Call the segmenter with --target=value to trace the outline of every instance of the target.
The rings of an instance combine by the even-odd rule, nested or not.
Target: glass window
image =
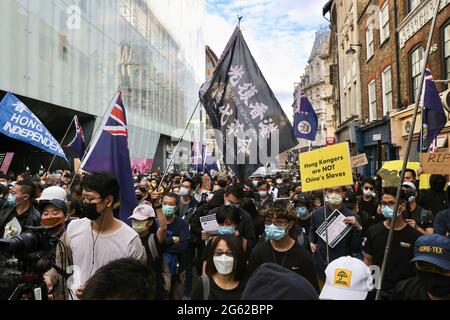
[[[445,79],[450,79],[450,22],[444,27],[443,32],[444,53],[444,66],[445,74],[444,72]]]
[[[367,29],[366,32],[366,42],[367,60],[369,60],[374,54],[374,48],[373,29],[373,23],[371,23]]]
[[[392,109],[392,84],[391,67],[387,67],[383,72],[382,75],[382,79],[383,101],[383,115],[385,115],[391,111]]]
[[[389,31],[389,10],[388,3],[387,0],[385,4],[380,11],[380,43],[382,43],[388,39],[390,34]]]
[[[411,84],[412,88],[411,92],[412,96],[411,102],[412,100],[414,103],[418,93],[421,71],[421,64],[423,57],[423,48],[421,47],[417,47],[417,48],[411,51],[410,54],[410,64]]]
[[[369,83],[368,87],[369,105],[369,120],[371,121],[376,120],[377,116],[376,115],[376,85],[375,80],[373,80]]]
[[[419,4],[422,1],[420,0],[408,0],[408,8],[409,12],[413,11]]]

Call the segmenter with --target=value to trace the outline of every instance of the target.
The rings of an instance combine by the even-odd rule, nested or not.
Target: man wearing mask
[[[263,181],[262,181],[258,183],[258,187],[257,188],[258,192],[255,196],[255,204],[258,210],[259,210],[265,206],[273,202],[273,198],[271,194],[269,193],[270,187],[270,186],[267,182]]]
[[[280,195],[283,194],[289,193],[289,189],[287,185],[285,183],[283,178],[281,174],[280,174],[275,177],[275,180],[276,184],[273,192],[273,198],[276,199],[282,196]]]
[[[421,202],[418,204],[424,208],[424,209],[429,210],[433,213],[433,216],[436,216],[439,211],[443,210],[448,208],[448,199],[446,191],[444,190],[447,180],[445,176],[437,174],[432,174],[430,177],[430,189],[426,190],[421,190]]]
[[[193,180],[189,178],[185,178],[181,184],[180,193],[180,199],[177,210],[177,215],[183,219],[187,218],[187,222],[190,223],[190,219],[192,212],[197,206],[198,202],[192,195],[195,189],[195,184]]]
[[[268,209],[265,214],[265,235],[268,240],[257,245],[253,251],[250,258],[248,267],[250,276],[260,266],[267,262],[271,262],[296,273],[308,280],[318,293],[320,291],[314,271],[312,259],[303,246],[300,245],[292,238],[291,231],[294,226],[297,215],[289,201],[281,200],[273,203]]]
[[[415,275],[414,265],[410,262],[414,255],[414,245],[416,241],[422,234],[410,226],[404,219],[406,212],[406,203],[407,201],[405,192],[401,189],[397,215],[394,224],[394,231],[392,243],[390,250],[388,263],[387,263],[382,286],[382,298],[389,299],[392,293],[392,290],[398,282]],[[386,187],[381,198],[380,211],[386,220],[369,228],[367,235],[367,240],[363,249],[364,253],[364,261],[369,266],[373,265],[382,266],[389,232],[393,221],[397,188],[393,187]]]
[[[415,263],[416,272],[416,276],[398,283],[395,288],[392,296],[392,300],[450,300],[450,239],[444,237],[436,234],[422,236],[416,241],[414,251],[414,257],[412,261]]]
[[[169,268],[172,275],[171,298],[174,298],[176,284],[184,285],[181,281],[180,274],[186,270],[187,266],[182,259],[183,253],[187,250],[190,238],[189,226],[187,222],[178,216],[176,215],[177,203],[177,195],[170,193],[166,193],[162,199],[162,209],[167,221],[167,237],[162,247],[166,258],[168,261]],[[180,267],[177,271],[177,263],[180,263]]]
[[[327,264],[327,244],[316,232],[325,221],[325,209],[327,217],[337,210],[346,217],[344,222],[353,226],[351,230],[336,244],[334,248],[328,247],[329,260],[328,263],[343,256],[350,256],[361,251],[361,235],[362,229],[359,216],[344,206],[343,201],[346,194],[346,186],[330,188],[325,189],[325,206],[315,210],[312,214],[311,220],[311,224],[309,232],[309,240],[311,244],[311,250],[314,254],[314,264],[316,272],[321,280],[325,282],[325,271]]]
[[[72,221],[68,226],[64,239],[65,244],[73,256],[73,264],[77,266],[79,271],[79,281],[78,288],[74,288],[78,297],[82,295],[84,285],[87,281],[98,269],[112,261],[124,258],[132,258],[141,261],[144,265],[146,261],[146,253],[138,234],[129,226],[113,216],[113,205],[119,201],[120,188],[117,179],[109,173],[103,172],[97,172],[92,174],[84,176],[81,182],[83,201],[81,205],[81,213],[84,218]]]
[[[431,212],[420,207],[416,202],[417,195],[417,191],[415,185],[411,182],[404,182],[402,186],[407,196],[408,201],[407,210],[405,214],[405,221],[412,227],[418,231],[422,234],[433,234],[433,216]]]
[[[382,216],[377,213],[378,204],[378,200],[376,194],[375,183],[372,179],[366,178],[368,179],[364,179],[362,186],[362,195],[358,197],[358,204],[359,212],[361,219],[363,230],[363,238],[367,230],[371,226],[382,221]]]
[[[311,222],[311,204],[309,196],[305,193],[300,193],[295,196],[293,200],[293,204],[297,217],[296,222],[293,229],[293,234],[295,234],[295,238],[300,245],[304,246],[307,251],[311,253],[311,249],[308,236]]]
[[[35,193],[35,186],[31,180],[21,180],[12,187],[7,201],[8,203],[8,207],[5,206],[0,213],[0,238],[8,238],[18,234],[19,228],[23,231],[26,226],[39,226],[41,221],[41,216],[38,210],[33,207],[32,203]]]

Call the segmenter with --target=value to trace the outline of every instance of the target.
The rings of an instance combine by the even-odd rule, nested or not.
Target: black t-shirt
[[[230,290],[226,290],[221,288],[214,282],[213,277],[208,276],[210,284],[209,296],[207,300],[240,300],[246,284],[247,279],[241,280],[236,288]],[[193,289],[191,297],[192,300],[204,300],[203,292],[203,282],[200,276],[195,281],[193,285]]]
[[[402,281],[397,284],[394,289],[390,300],[430,300],[426,289],[421,283],[417,277],[413,277]]]
[[[310,254],[305,249],[296,242],[287,252],[277,252],[272,246],[269,240],[256,246],[253,251],[248,265],[249,275],[251,275],[258,267],[267,262],[272,262],[281,266],[302,276],[311,283],[314,288],[319,292],[319,288],[316,276],[315,276],[312,258]]]
[[[358,201],[358,206],[359,212],[358,212],[360,216],[363,229],[363,236],[365,236],[369,227],[382,221],[382,216],[377,213],[378,202],[377,202],[376,198],[372,197],[370,201],[365,201],[362,195]]]
[[[414,256],[414,246],[415,242],[422,234],[408,225],[406,225],[403,229],[394,231],[392,245],[391,244],[389,259],[386,268],[383,284],[383,291],[389,291],[400,281],[415,276],[415,269],[414,265],[411,261]],[[363,250],[372,257],[372,264],[380,267],[381,268],[383,261],[389,230],[382,222],[369,228],[367,235],[367,240]]]
[[[405,217],[407,219],[411,219],[415,220],[416,224],[420,227],[425,230],[427,228],[433,228],[433,223],[434,217],[431,211],[426,210],[421,207],[417,204],[415,209],[411,211],[408,210],[408,211]]]

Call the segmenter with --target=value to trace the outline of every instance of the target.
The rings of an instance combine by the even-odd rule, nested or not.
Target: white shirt
[[[107,235],[99,234],[92,230],[90,220],[86,218],[72,221],[68,226],[66,233],[66,241],[72,253],[74,268],[77,275],[74,275],[74,286],[85,285],[86,282],[98,269],[112,261],[124,258],[133,258],[146,263],[146,252],[137,233],[130,227],[122,222],[122,226],[115,232]]]

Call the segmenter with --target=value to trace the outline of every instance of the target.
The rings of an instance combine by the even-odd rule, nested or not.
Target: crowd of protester
[[[382,299],[441,300],[450,298],[450,211],[449,207],[450,183],[445,175],[430,175],[430,189],[420,190],[416,171],[408,169],[401,189],[398,210],[395,215],[397,187],[384,187],[380,177],[371,178],[355,175],[353,185],[302,193],[301,177],[296,173],[282,172],[266,176],[254,176],[243,182],[225,172],[207,173],[172,172],[163,182],[161,172],[141,173],[135,170],[133,175],[137,206],[126,222],[118,219],[120,186],[113,175],[103,172],[81,175],[66,171],[33,175],[28,172],[15,176],[0,174],[0,238],[12,238],[30,226],[45,226],[51,228],[52,235],[60,239],[55,252],[55,265],[43,275],[50,299],[162,299],[185,300],[295,299],[368,300],[375,298],[377,280],[369,266],[382,266],[390,227],[394,227],[393,238],[381,289]],[[351,226],[349,232],[332,248],[317,232],[326,219],[336,209],[345,217],[344,222]],[[219,229],[215,232],[204,232],[201,218],[214,215]],[[0,286],[2,293],[12,289]]]

